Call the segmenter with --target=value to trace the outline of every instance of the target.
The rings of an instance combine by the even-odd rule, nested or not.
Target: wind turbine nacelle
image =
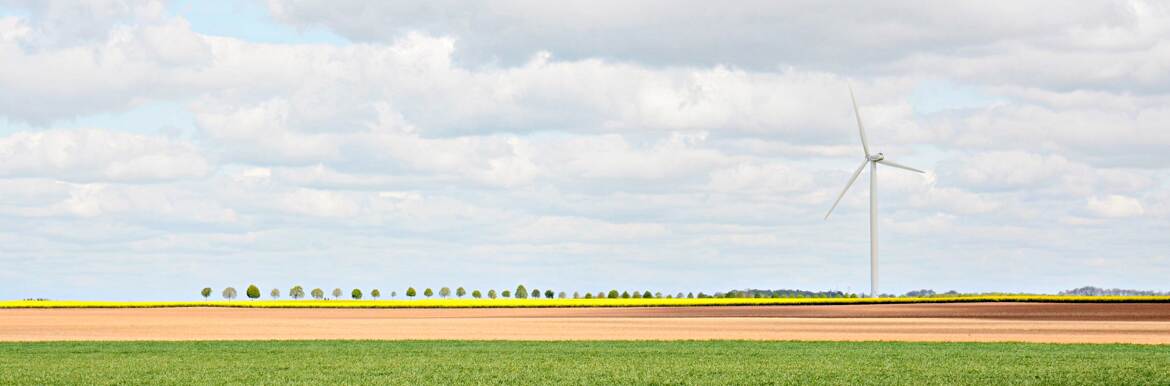
[[[878,154],[871,155],[867,157],[870,161],[880,161],[885,159],[885,157],[883,153],[876,153]]]

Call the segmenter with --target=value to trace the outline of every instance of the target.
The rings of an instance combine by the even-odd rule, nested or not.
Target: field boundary
[[[836,305],[1003,302],[1049,303],[1170,303],[1170,296],[1071,296],[1049,295],[992,295],[986,296],[937,297],[921,298],[746,298],[652,299],[436,299],[414,300],[245,300],[223,301],[81,301],[59,300],[24,300],[0,301],[0,309],[63,308],[165,308],[188,307],[253,308],[566,308],[589,307],[668,307]]]

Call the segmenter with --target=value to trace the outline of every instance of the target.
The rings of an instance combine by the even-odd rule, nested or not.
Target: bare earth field
[[[1021,342],[1170,344],[1170,304],[1164,303],[965,303],[943,304],[692,307],[424,309],[143,308],[138,309],[0,309],[0,341],[117,340],[269,340],[350,339],[567,340],[654,340],[703,339],[879,341],[1014,341]]]

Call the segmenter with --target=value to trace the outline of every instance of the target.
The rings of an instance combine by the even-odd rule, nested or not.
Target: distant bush
[[[251,299],[256,299],[260,297],[260,292],[259,288],[254,285],[249,285],[247,289],[246,290],[246,296]]]
[[[363,294],[361,290],[359,289],[353,289],[351,292],[351,298],[355,300],[359,300],[362,298]]]

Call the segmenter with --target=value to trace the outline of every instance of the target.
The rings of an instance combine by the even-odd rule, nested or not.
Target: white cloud
[[[182,13],[149,1],[0,2],[25,9],[0,21],[0,239],[0,253],[0,262],[21,277],[73,277],[87,283],[118,281],[147,272],[167,274],[166,286],[262,278],[281,285],[299,278],[382,286],[440,280],[483,286],[539,277],[544,286],[619,286],[634,280],[668,290],[721,290],[734,286],[863,287],[867,190],[855,186],[829,223],[821,219],[861,155],[846,86],[853,85],[874,149],[929,172],[926,176],[883,168],[880,187],[884,251],[898,258],[883,271],[892,287],[951,287],[973,290],[1053,290],[1087,284],[1122,286],[1162,283],[1143,256],[1163,256],[1167,207],[1168,92],[1165,5],[1133,1],[1032,3],[1013,7],[976,3],[860,5],[831,11],[817,3],[596,2],[380,3],[270,0],[277,18],[295,27],[324,26],[357,41],[353,44],[266,43],[198,34]],[[130,112],[163,101],[190,116],[190,129],[168,130],[148,121],[122,124]],[[1147,268],[1092,283],[1083,282],[1101,258]],[[0,285],[0,298],[7,288],[54,289],[27,281]],[[44,258],[68,263],[70,272],[47,272]],[[1053,255],[1061,255],[1066,277],[1051,277]],[[1027,260],[1008,273],[983,268]],[[924,98],[921,89],[931,85],[950,85]]]
[[[1089,197],[1086,208],[1094,214],[1101,217],[1112,218],[1123,218],[1141,216],[1144,212],[1142,205],[1137,199],[1120,195],[1110,195],[1103,197]]]
[[[159,181],[190,178],[198,178],[208,175],[213,166],[194,145],[164,138],[98,129],[73,129],[36,132],[19,132],[0,138],[0,176],[13,177],[44,177],[75,181]]]

